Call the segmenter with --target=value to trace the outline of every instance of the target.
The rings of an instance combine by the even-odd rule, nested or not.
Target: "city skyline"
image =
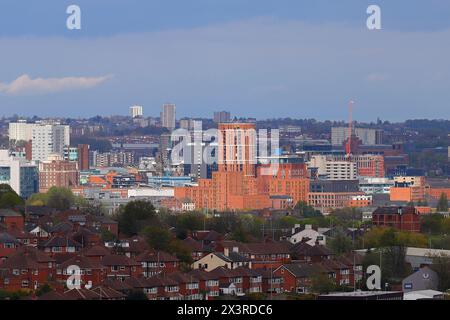
[[[177,104],[177,112],[187,117],[209,117],[214,110],[228,110],[235,116],[262,119],[281,117],[347,120],[347,101],[355,99],[354,117],[362,122],[379,118],[393,121],[418,118],[448,119],[450,114],[447,104],[450,98],[447,85],[450,75],[450,69],[446,61],[450,48],[445,41],[450,33],[450,24],[445,18],[450,9],[450,5],[442,1],[433,1],[428,4],[414,4],[404,1],[395,2],[378,1],[382,11],[382,30],[370,31],[366,27],[368,1],[345,1],[339,4],[322,0],[313,5],[302,2],[286,0],[276,5],[270,1],[254,2],[220,1],[213,5],[201,0],[189,5],[176,0],[166,4],[156,1],[146,3],[128,2],[124,16],[124,5],[117,1],[77,2],[82,11],[82,30],[69,31],[65,27],[67,2],[59,3],[49,1],[25,5],[20,1],[3,4],[0,16],[0,45],[5,49],[1,60],[0,95],[1,115],[9,116],[15,113],[24,115],[86,117],[102,114],[125,114],[128,107],[136,102],[144,107],[146,116],[158,116],[162,104],[170,100]]]

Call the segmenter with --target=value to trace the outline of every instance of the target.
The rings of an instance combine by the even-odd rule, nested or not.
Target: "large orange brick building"
[[[309,180],[307,176],[307,169],[305,163],[286,163],[256,166],[256,135],[255,124],[247,123],[228,123],[219,125],[219,139],[218,152],[219,158],[218,171],[212,173],[212,179],[198,179],[198,186],[175,188],[175,199],[189,198],[195,203],[195,207],[201,209],[230,210],[243,210],[271,208],[272,204],[271,196],[285,195],[291,197],[294,204],[301,200],[307,201],[309,189]]]

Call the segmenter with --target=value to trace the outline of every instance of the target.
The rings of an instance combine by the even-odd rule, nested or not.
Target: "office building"
[[[218,127],[219,140],[218,157],[218,170],[224,172],[243,172],[245,176],[255,176],[255,166],[257,162],[257,148],[256,125],[253,123],[221,123]]]
[[[218,112],[214,112],[214,114],[213,121],[216,123],[223,123],[230,122],[231,118],[230,112],[224,111],[220,111]]]
[[[176,108],[175,104],[166,103],[168,104],[164,104],[162,109],[161,118],[162,127],[172,130],[175,128],[176,120]]]
[[[34,125],[36,124],[28,123],[24,120],[20,120],[17,122],[13,122],[9,123],[9,140],[12,141],[30,141],[32,138],[32,130]]]
[[[132,118],[136,118],[144,116],[143,115],[143,107],[141,106],[135,105],[130,107],[130,115]]]
[[[383,143],[383,131],[379,129],[363,128],[355,128],[354,131],[355,135],[361,140],[363,145],[379,145]],[[331,127],[331,142],[333,146],[342,146],[349,137],[349,131],[348,127]]]
[[[0,184],[8,184],[20,196],[24,198],[28,198],[34,193],[39,192],[39,178],[37,165],[22,158],[17,158],[10,155],[8,150],[0,150]]]
[[[32,160],[37,161],[43,161],[47,160],[49,156],[55,153],[59,154],[62,158],[64,155],[64,147],[70,145],[70,129],[68,125],[52,124],[40,123],[33,126],[32,131]]]

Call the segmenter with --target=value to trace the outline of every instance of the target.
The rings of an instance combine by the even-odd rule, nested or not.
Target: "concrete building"
[[[37,165],[22,158],[17,158],[10,156],[8,150],[0,150],[0,184],[8,184],[20,197],[26,198],[39,191],[39,178]]]
[[[130,107],[130,115],[132,118],[136,118],[144,116],[143,115],[143,107],[141,106],[135,105]]]
[[[32,138],[32,130],[34,125],[36,124],[28,123],[27,124],[26,120],[20,120],[18,121],[9,123],[9,140],[12,141],[30,141]]]
[[[330,180],[357,180],[357,166],[356,162],[343,160],[335,160],[330,157],[323,155],[313,155],[308,164],[308,168],[316,168],[318,176]]]
[[[31,159],[35,161],[45,161],[52,154],[56,153],[63,157],[64,154],[64,147],[70,145],[70,129],[68,125],[53,124],[41,123],[36,123],[32,128],[32,154]]]
[[[175,129],[176,119],[176,106],[177,105],[168,103],[163,105],[161,115],[161,119],[162,127],[172,130]]]
[[[213,119],[215,123],[223,123],[230,122],[231,118],[230,112],[224,111],[220,111],[218,112],[214,112],[214,116]]]
[[[355,128],[354,131],[355,135],[360,139],[363,145],[381,145],[383,142],[383,131],[379,129],[363,128]],[[349,131],[348,127],[331,127],[331,142],[333,146],[342,146],[348,138]]]

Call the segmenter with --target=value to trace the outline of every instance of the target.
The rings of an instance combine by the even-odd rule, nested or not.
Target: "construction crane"
[[[346,145],[346,154],[347,158],[350,158],[352,150],[352,144],[353,128],[353,124],[352,115],[354,102],[352,99],[349,103],[349,116],[348,139]]]

